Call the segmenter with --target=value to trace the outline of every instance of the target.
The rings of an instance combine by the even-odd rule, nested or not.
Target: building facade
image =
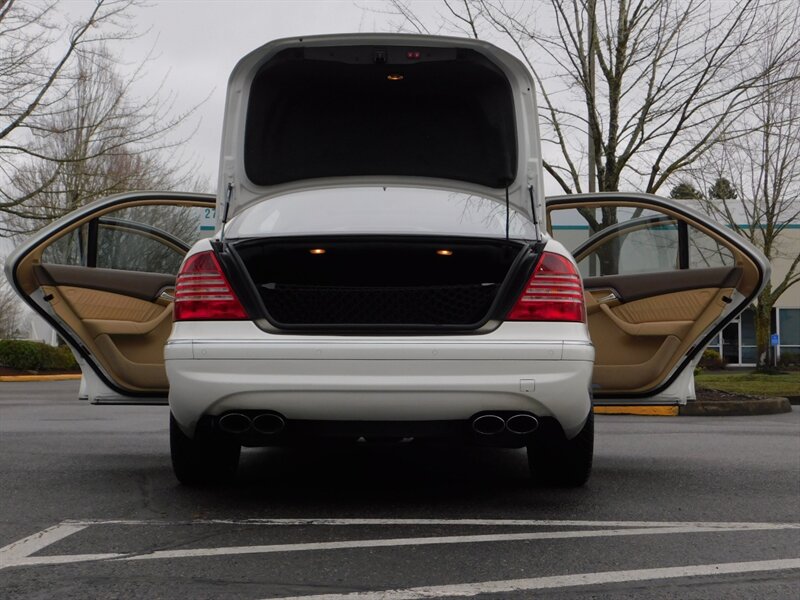
[[[784,292],[773,308],[771,318],[771,334],[777,334],[779,343],[774,349],[771,359],[779,363],[788,364],[800,364],[800,283],[797,283]],[[727,326],[708,347],[718,351],[728,365],[739,366],[754,366],[757,361],[757,356],[754,321],[752,309],[748,309]],[[777,256],[771,261],[773,287],[783,281],[793,260],[800,254],[800,224],[794,223],[787,226],[777,238]]]

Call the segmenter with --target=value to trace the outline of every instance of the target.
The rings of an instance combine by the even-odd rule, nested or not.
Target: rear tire
[[[227,482],[234,478],[238,465],[241,450],[241,446],[234,441],[220,436],[216,436],[209,432],[205,435],[199,431],[193,439],[185,435],[178,425],[172,413],[170,413],[170,447],[173,470],[176,477],[183,485],[203,485]]]
[[[538,483],[566,487],[578,487],[584,485],[590,477],[593,459],[594,421],[593,411],[590,411],[585,424],[577,436],[569,440],[562,435],[542,438],[534,438],[527,446],[528,461],[532,479]]]

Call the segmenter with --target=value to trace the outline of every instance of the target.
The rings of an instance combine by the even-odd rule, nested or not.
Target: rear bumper
[[[557,419],[568,438],[578,433],[590,409],[589,389],[594,353],[588,338],[563,341],[564,329],[580,333],[579,324],[506,323],[491,334],[480,336],[404,337],[371,337],[269,336],[250,323],[206,324],[178,323],[164,353],[170,385],[170,407],[178,423],[191,436],[202,415],[216,416],[234,410],[265,410],[278,412],[291,420],[328,421],[427,421],[466,420],[480,411],[522,411]],[[228,327],[226,335],[188,336]],[[563,330],[544,335],[544,326]],[[542,335],[535,337],[531,326],[538,327]]]

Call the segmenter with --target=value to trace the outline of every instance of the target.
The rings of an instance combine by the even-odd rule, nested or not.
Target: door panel
[[[128,195],[107,199],[81,209],[50,226],[10,257],[6,270],[16,289],[33,308],[48,320],[115,393],[134,403],[140,398],[148,404],[154,396],[165,395],[168,389],[163,356],[163,349],[172,327],[172,304],[177,270],[187,249],[200,237],[211,234],[202,215],[214,204],[213,196],[153,193]]]
[[[56,285],[107,291],[153,302],[165,289],[174,289],[175,281],[175,274],[135,272],[120,270],[51,264],[43,264],[35,266],[33,270],[39,285]]]
[[[618,301],[598,303],[597,299],[608,297],[609,290],[587,290],[586,294],[589,331],[596,348],[596,359],[593,383],[596,391],[609,390],[636,392],[650,389],[662,380],[697,336],[720,316],[728,305],[724,298],[730,298],[735,288],[702,288],[655,295],[627,302]]]
[[[555,198],[548,201],[548,228],[573,254],[584,277],[587,323],[596,351],[593,387],[597,398],[655,397],[688,366],[715,332],[742,310],[764,284],[769,266],[757,250],[697,213],[669,200],[638,194],[593,194]]]
[[[172,320],[172,305],[154,298],[148,301],[127,294],[127,288],[131,281],[125,279],[123,289],[116,293],[107,290],[113,287],[107,280],[104,284],[105,290],[64,285],[50,274],[50,285],[43,285],[42,289],[54,313],[78,335],[87,348],[103,366],[105,370],[127,388],[139,390],[165,390],[168,386],[164,369],[163,348],[170,333]],[[87,275],[84,280],[93,279]]]
[[[598,289],[606,287],[614,291],[620,299],[627,302],[643,298],[647,298],[662,294],[705,287],[735,287],[738,283],[742,276],[742,269],[737,267],[721,267],[717,268],[684,270],[662,273],[647,273],[631,275],[609,275],[601,277],[590,277],[584,278],[584,289]]]

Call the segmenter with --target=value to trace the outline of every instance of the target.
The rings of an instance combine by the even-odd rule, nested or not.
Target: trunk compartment
[[[501,240],[382,236],[368,237],[252,239],[229,243],[229,247],[238,258],[239,271],[245,270],[249,290],[272,325],[281,329],[425,329],[438,328],[470,330],[479,328],[505,306],[509,290],[518,291],[528,271],[521,266],[532,260],[528,245],[520,242]]]

